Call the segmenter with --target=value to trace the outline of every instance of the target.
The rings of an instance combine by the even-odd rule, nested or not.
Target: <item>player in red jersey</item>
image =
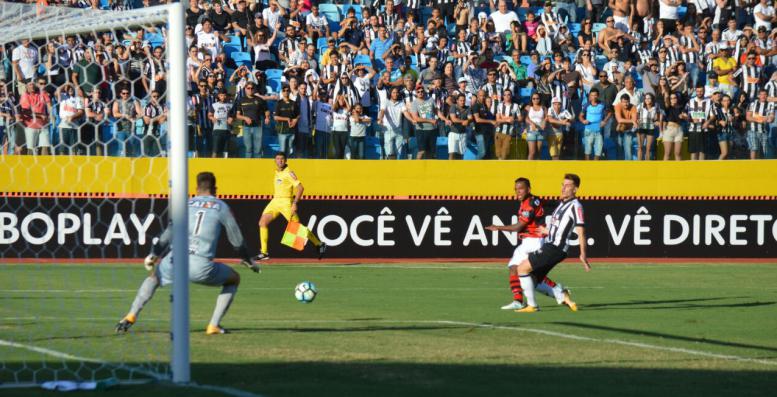
[[[520,203],[517,224],[503,226],[491,225],[485,228],[491,231],[501,231],[518,232],[521,243],[515,250],[513,255],[508,264],[510,288],[513,294],[513,302],[501,307],[504,310],[516,310],[524,307],[523,292],[517,270],[517,266],[532,252],[537,251],[542,245],[545,240],[540,227],[544,222],[544,212],[541,199],[532,195],[530,181],[522,177],[515,180],[514,190]],[[535,290],[556,299],[557,303],[566,305],[573,311],[577,311],[577,305],[571,299],[569,291],[563,287],[560,283],[556,283],[549,278],[545,277]]]

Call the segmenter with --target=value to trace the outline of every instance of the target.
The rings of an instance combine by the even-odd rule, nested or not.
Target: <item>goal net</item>
[[[186,129],[183,14],[180,3],[125,11],[110,11],[0,2],[0,139],[2,146],[0,168],[0,388],[37,386],[51,381],[71,381],[85,388],[98,381],[130,383],[160,380],[188,381],[188,293],[184,283],[175,283],[175,310],[164,296],[149,304],[135,328],[118,336],[113,327],[125,315],[143,278],[147,275],[141,262],[156,237],[172,218],[185,232],[186,178]],[[186,232],[174,233],[173,250],[186,249]],[[175,266],[188,267],[184,254]]]

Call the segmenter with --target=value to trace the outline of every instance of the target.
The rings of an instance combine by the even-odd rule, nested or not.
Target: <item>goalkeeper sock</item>
[[[211,320],[209,325],[215,326],[219,326],[221,320],[224,316],[228,310],[233,300],[237,290],[237,285],[233,284],[228,285],[224,285],[216,301],[216,306]]]
[[[535,298],[534,281],[531,275],[519,275],[520,283],[526,298],[526,302],[528,306],[538,307],[537,306]]]
[[[138,315],[145,305],[153,296],[156,290],[159,286],[159,282],[157,278],[149,276],[144,281],[141,285],[133,302],[129,314],[134,318]]]
[[[523,290],[518,275],[510,275],[509,280],[510,288],[512,292],[514,301],[523,302]]]
[[[268,227],[260,227],[260,235],[261,253],[266,254],[268,253],[268,242],[269,234]]]

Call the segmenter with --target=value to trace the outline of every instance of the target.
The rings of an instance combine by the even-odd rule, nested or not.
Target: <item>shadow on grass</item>
[[[773,347],[756,345],[702,338],[696,338],[678,335],[656,332],[623,328],[599,325],[568,322],[551,322],[555,324],[572,327],[605,331],[633,335],[657,337],[672,340],[684,341],[712,345],[752,349],[773,352],[777,352],[777,348]]]
[[[192,378],[201,384],[224,386],[266,396],[371,396],[480,396],[503,395],[636,396],[746,396],[769,395],[777,385],[773,371],[736,371],[673,369],[642,369],[609,367],[605,364],[593,364],[582,367],[570,367],[540,364],[542,357],[537,357],[531,365],[522,363],[493,365],[463,364],[439,364],[392,362],[383,363],[369,362],[275,362],[248,364],[192,364]],[[113,397],[155,395],[194,397],[225,395],[214,392],[157,384],[143,386],[115,388],[106,393]],[[32,390],[15,390],[9,395],[20,396],[54,395],[48,391]],[[69,396],[95,396],[91,393],[68,393]]]
[[[704,302],[749,298],[747,297],[717,297],[713,298],[684,299],[674,300],[637,300],[625,302],[603,303],[599,304],[581,305],[585,310],[609,310],[621,308],[631,310],[654,310],[677,309],[707,309],[730,308],[743,308],[773,305],[777,302],[763,302],[759,301],[735,303],[699,303]]]

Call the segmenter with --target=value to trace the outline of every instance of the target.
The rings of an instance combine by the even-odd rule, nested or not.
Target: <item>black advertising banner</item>
[[[508,258],[519,241],[515,234],[485,231],[489,224],[511,224],[517,221],[517,201],[501,200],[306,200],[300,206],[302,221],[331,247],[327,254],[331,258]],[[590,257],[647,258],[777,258],[777,202],[764,200],[583,200]],[[163,199],[41,198],[6,197],[0,212],[0,257],[5,258],[138,258],[146,255],[153,238],[158,236],[166,219],[167,200]],[[258,252],[258,220],[267,200],[227,200],[240,224],[251,252]],[[279,219],[270,228],[270,254],[276,258],[316,256],[311,247],[301,253],[281,245],[280,241],[286,221]],[[223,238],[217,256],[231,258],[234,254]],[[546,214],[551,214],[556,202],[546,202]],[[576,255],[577,241],[573,241],[570,256]]]

